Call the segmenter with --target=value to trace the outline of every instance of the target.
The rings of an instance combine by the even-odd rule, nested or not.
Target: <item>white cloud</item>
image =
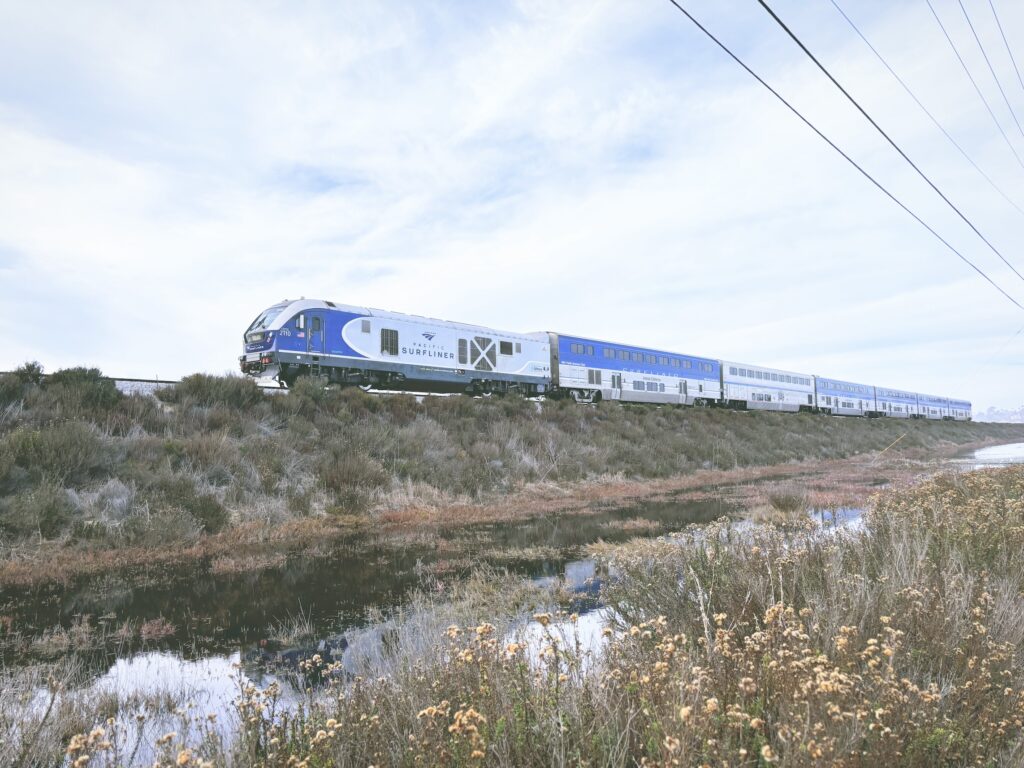
[[[37,357],[49,367],[85,362],[122,375],[232,369],[244,326],[263,307],[286,296],[310,296],[526,330],[562,330],[967,397],[982,405],[1018,406],[1024,399],[1015,375],[1022,340],[1001,347],[1024,321],[1022,315],[860,177],[667,4],[603,2],[559,4],[224,4],[11,6],[0,29],[0,297],[0,351],[0,369]],[[882,143],[769,20],[746,3],[693,9],[787,96],[1024,303],[1024,288]],[[1013,261],[1023,220],[950,148],[828,4],[780,3],[779,12]],[[851,15],[995,180],[1014,193],[1022,176],[924,8],[843,3]],[[1006,32],[1024,35],[1024,10],[1002,5]]]

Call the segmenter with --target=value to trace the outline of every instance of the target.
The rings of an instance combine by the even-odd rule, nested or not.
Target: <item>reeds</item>
[[[536,591],[494,574],[463,584],[452,603],[438,604],[423,596],[410,609],[374,630],[388,642],[354,643],[345,665],[315,655],[301,665],[309,685],[300,706],[285,707],[276,684],[263,689],[241,679],[236,719],[226,741],[194,723],[154,745],[159,765],[574,765],[903,766],[1018,765],[1024,727],[1024,554],[1019,541],[1024,526],[1024,467],[938,478],[913,489],[883,494],[858,530],[843,531],[815,526],[741,526],[725,521],[658,540],[595,549],[618,576],[606,593],[608,624],[596,639],[583,631],[584,618],[543,606]],[[123,756],[90,737],[91,724],[67,743],[69,761],[91,749],[89,765],[116,765]]]

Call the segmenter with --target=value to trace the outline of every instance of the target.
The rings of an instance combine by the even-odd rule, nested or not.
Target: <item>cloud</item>
[[[36,357],[50,367],[83,362],[122,375],[232,369],[243,329],[260,309],[287,296],[312,296],[522,330],[559,330],[972,398],[980,405],[1018,406],[1024,398],[1013,374],[1021,340],[1002,347],[1024,317],[862,178],[667,5],[602,2],[563,3],[223,4],[14,6],[0,34],[0,323],[5,339],[0,369]],[[1024,304],[1024,288],[891,151],[764,15],[745,3],[693,9],[787,96]],[[778,10],[1012,260],[1022,220],[954,151],[827,4],[787,4]],[[1016,191],[1020,173],[925,8],[873,3],[846,9],[997,183]],[[1000,8],[1008,35],[1024,34],[1024,9]],[[24,334],[25,317],[43,318],[55,331]]]

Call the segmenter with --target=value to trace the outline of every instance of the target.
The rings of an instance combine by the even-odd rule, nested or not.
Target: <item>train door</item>
[[[324,354],[325,350],[325,320],[324,313],[319,311],[312,311],[308,313],[307,322],[307,351],[310,355],[317,356]]]
[[[622,375],[619,373],[613,373],[611,376],[611,398],[616,400],[621,399],[622,381]]]

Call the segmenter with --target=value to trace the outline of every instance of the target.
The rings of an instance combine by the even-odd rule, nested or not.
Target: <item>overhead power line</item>
[[[965,73],[995,124],[999,132],[1020,166],[1024,169],[1024,163],[1016,150],[1007,135],[959,52],[956,46],[934,8],[930,0],[926,0],[927,4]]]
[[[927,108],[908,85],[869,40],[842,8],[836,0],[831,0],[832,4],[883,65],[902,87],[911,98],[950,142],[987,182],[998,193],[1012,206],[1024,216],[1024,210],[1000,187],[985,172]]]
[[[877,188],[922,226],[951,251],[1018,308],[1024,311],[1024,306],[999,285],[981,269],[950,243],[877,180],[829,138],[777,91],[704,26],[676,0],[668,0],[672,5],[684,15],[702,32],[783,104],[800,120],[857,170]]]
[[[957,1],[987,65],[1010,113],[1023,138],[1024,136],[1024,131],[1008,98],[1001,84],[1001,82],[991,62],[962,0]]]
[[[989,4],[1009,56],[1022,89],[1024,91],[1024,78],[1022,78],[1020,70],[1017,65],[1016,61],[1003,29],[994,5],[993,0],[989,0]]]
[[[865,110],[814,55],[793,31],[786,25],[765,0],[757,1],[776,22],[868,121],[918,174],[942,199],[1014,273],[1024,282],[1024,277],[985,236],[974,224],[939,188]]]

